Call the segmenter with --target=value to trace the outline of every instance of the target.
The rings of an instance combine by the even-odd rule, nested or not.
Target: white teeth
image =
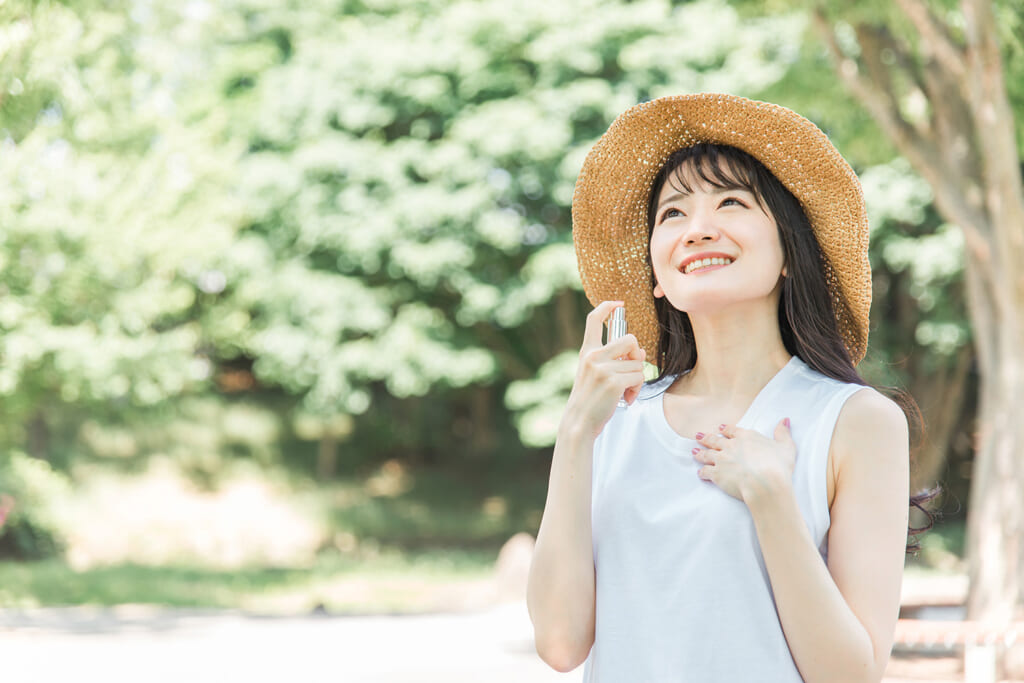
[[[712,257],[703,259],[696,260],[687,265],[684,270],[684,273],[688,274],[694,270],[712,265],[723,265],[731,263],[731,259],[720,257]]]

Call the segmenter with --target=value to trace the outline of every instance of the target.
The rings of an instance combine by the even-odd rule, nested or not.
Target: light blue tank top
[[[671,376],[644,388],[632,406],[618,408],[595,441],[592,474],[592,525],[596,586],[595,642],[584,666],[583,683],[739,683],[803,683],[784,637],[751,515],[745,504],[696,476],[700,465],[690,455],[696,442],[675,432],[664,415],[663,393],[677,377]],[[852,394],[867,387],[838,381],[817,373],[795,356],[762,389],[737,425],[771,437],[778,422],[788,416],[798,451],[792,483],[803,517],[825,563],[830,520],[827,499],[827,467],[831,437],[842,406]]]

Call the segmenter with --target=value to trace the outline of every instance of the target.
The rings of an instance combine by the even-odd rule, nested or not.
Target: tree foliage
[[[959,280],[956,234],[936,218],[928,189],[880,136],[872,120],[836,85],[823,48],[809,37],[806,9],[705,0],[695,2],[583,0],[548,2],[405,0],[281,2],[246,0],[159,5],[142,0],[68,5],[22,1],[0,5],[0,138],[0,388],[4,442],[46,455],[49,432],[76,429],[89,418],[130,413],[196,396],[267,392],[289,397],[295,431],[318,438],[372,429],[383,451],[406,426],[385,429],[368,417],[386,395],[409,403],[436,396],[430,417],[439,450],[456,453],[465,445],[446,430],[460,401],[473,411],[489,400],[511,412],[523,445],[550,446],[568,390],[586,311],[571,241],[570,202],[575,179],[586,151],[619,113],[639,101],[673,93],[717,90],[778,101],[808,116],[831,135],[864,178],[873,227],[877,311],[883,316],[898,291],[912,322],[873,330],[871,368],[878,379],[907,381],[889,365],[916,347],[939,364],[967,341],[967,329],[955,293]]]

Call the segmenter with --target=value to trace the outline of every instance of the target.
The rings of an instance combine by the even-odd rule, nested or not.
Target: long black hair
[[[778,311],[779,328],[786,350],[823,375],[848,383],[871,386],[888,396],[899,405],[907,417],[913,446],[915,450],[923,434],[923,419],[918,405],[909,393],[895,387],[875,387],[859,376],[836,322],[835,306],[846,306],[841,298],[832,299],[826,277],[825,258],[808,219],[796,197],[759,161],[742,150],[730,146],[701,143],[677,151],[670,156],[653,181],[648,206],[648,244],[654,228],[658,198],[666,182],[689,194],[693,191],[680,171],[685,166],[707,185],[723,189],[739,189],[751,192],[763,208],[776,220],[788,275],[783,278]],[[659,328],[659,337],[656,362],[660,373],[650,384],[693,368],[697,359],[697,350],[688,314],[675,308],[665,297],[655,297],[655,306]],[[923,506],[940,494],[941,486],[910,496],[910,506],[921,510],[928,519],[927,525],[919,528],[909,527],[906,553],[917,552],[921,547],[914,536],[932,528],[935,516]],[[652,276],[651,289],[656,284],[649,249],[646,256]]]

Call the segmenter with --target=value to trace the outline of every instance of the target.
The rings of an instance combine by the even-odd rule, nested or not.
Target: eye
[[[735,197],[725,197],[720,204],[720,207],[728,205],[728,203],[733,202],[737,205],[747,208],[747,204],[741,200]]]
[[[670,207],[663,212],[659,221],[659,223],[664,221],[670,217],[671,217],[672,211],[680,215],[684,215],[678,208]]]

